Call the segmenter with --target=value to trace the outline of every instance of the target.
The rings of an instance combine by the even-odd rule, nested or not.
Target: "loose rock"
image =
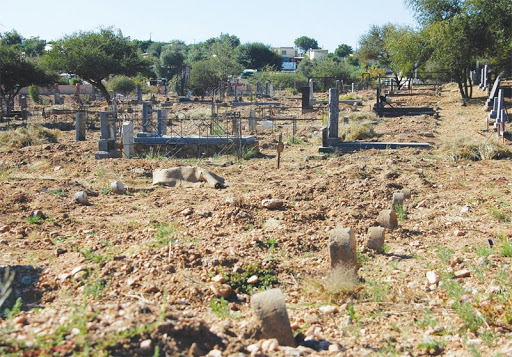
[[[84,205],[88,203],[88,197],[86,192],[84,191],[80,191],[76,193],[74,197],[75,198],[75,202],[79,204],[83,204]]]
[[[280,208],[284,205],[284,201],[279,199],[263,199],[261,203],[262,207],[269,209],[276,209]]]
[[[116,194],[124,194],[126,191],[124,184],[120,181],[112,181],[110,185],[111,191]]]

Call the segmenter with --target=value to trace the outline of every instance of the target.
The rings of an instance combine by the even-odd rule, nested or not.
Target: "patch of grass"
[[[302,140],[301,139],[294,136],[289,136],[287,142],[288,145],[297,145],[302,144]]]
[[[256,291],[261,290],[265,290],[271,287],[279,281],[273,270],[269,268],[267,269],[263,268],[258,264],[249,264],[242,272],[224,271],[221,266],[217,268],[218,272],[226,279],[226,284],[230,285],[233,290],[239,293],[244,293],[251,294]],[[258,282],[254,284],[247,283],[247,280],[254,275],[258,276]]]
[[[493,253],[493,249],[488,245],[480,245],[475,248],[475,253],[476,253],[478,257],[487,257]]]
[[[505,212],[501,210],[497,207],[491,207],[489,210],[490,215],[498,220],[502,222],[510,222],[511,220],[510,216]]]
[[[31,216],[27,218],[27,222],[30,224],[39,224],[44,220],[39,216]]]
[[[144,151],[137,155],[135,155],[135,158],[152,160],[161,161],[166,159],[170,156],[171,152],[165,150],[159,147],[156,148],[152,146],[149,149]]]
[[[378,119],[375,113],[369,112],[364,112],[360,111],[362,112],[352,112],[348,115],[349,119],[349,123],[353,121],[361,122],[366,121],[377,121]]]
[[[512,257],[512,245],[508,239],[505,235],[501,235],[502,241],[502,242],[499,246],[499,251],[501,256],[506,257]]]
[[[347,94],[339,97],[341,98],[338,99],[343,100],[353,100],[362,99],[361,97],[353,93],[349,93]]]
[[[387,283],[377,283],[369,282],[366,284],[365,291],[365,295],[371,300],[377,302],[381,302],[385,299],[389,292],[389,284]]]
[[[439,246],[436,253],[438,257],[442,262],[446,264],[450,264],[454,252],[452,249],[444,247],[445,246]]]
[[[405,209],[403,204],[396,204],[392,206],[397,216],[397,218],[399,221],[403,222],[406,220],[407,214],[406,209]]]
[[[471,138],[465,137],[460,137],[454,140],[446,142],[441,146],[440,151],[450,159],[456,162],[458,161],[465,160],[475,161],[507,158],[512,156],[512,152],[509,147],[494,139],[483,142],[478,142]]]
[[[20,297],[18,297],[15,303],[11,309],[7,308],[3,311],[3,315],[5,316],[7,320],[12,320],[12,318],[16,315],[21,312],[22,302],[22,298]]]
[[[156,231],[152,240],[148,244],[149,249],[157,249],[163,246],[167,246],[171,240],[174,242],[177,240],[178,227],[174,224],[162,223],[156,223]]]
[[[92,249],[88,248],[80,251],[85,260],[99,264],[104,262],[108,259],[107,258],[106,256],[101,254],[95,253]]]
[[[30,125],[25,128],[19,128],[13,131],[8,131],[0,133],[0,142],[2,142],[2,150],[7,151],[5,150],[17,149],[29,146],[46,144],[49,143],[57,143],[59,130],[53,130],[47,129],[39,125]]]
[[[12,284],[14,280],[15,274],[15,272],[11,272],[7,266],[4,270],[4,272],[3,277],[0,277],[0,308],[2,307],[4,303],[9,297],[12,291]]]
[[[421,319],[416,321],[416,325],[421,328],[425,329],[428,327],[435,328],[437,325],[437,321],[434,317],[431,310],[429,309],[425,309],[424,312],[424,317]]]
[[[242,149],[241,158],[244,160],[248,160],[254,158],[258,156],[259,152],[255,146],[243,146]]]
[[[355,295],[360,290],[358,278],[355,267],[339,266],[333,269],[332,268],[324,279],[311,279],[306,282],[311,287],[311,291],[317,298],[318,296],[331,303],[333,303],[346,297]]]
[[[231,317],[231,312],[230,310],[228,301],[221,297],[219,300],[219,298],[215,298],[210,301],[210,307],[217,317],[224,319]]]
[[[443,341],[438,341],[431,338],[427,338],[423,343],[419,343],[418,346],[420,348],[426,350],[426,352],[430,355],[435,355],[439,354],[443,351],[445,344]]]
[[[378,136],[374,129],[373,123],[369,121],[362,122],[349,122],[349,124],[342,127],[343,132],[339,135],[342,141],[354,141],[358,140],[369,139]]]

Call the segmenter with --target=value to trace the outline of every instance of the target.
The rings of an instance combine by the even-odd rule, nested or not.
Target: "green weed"
[[[272,269],[265,269],[259,266],[259,264],[249,264],[243,271],[239,273],[231,271],[225,271],[219,266],[218,271],[225,279],[227,284],[231,286],[235,292],[251,294],[258,290],[265,290],[271,287],[278,282],[277,277]],[[254,284],[247,283],[247,280],[254,275],[258,276],[258,282]]]
[[[174,224],[162,223],[158,223],[156,226],[156,231],[152,240],[148,243],[149,249],[157,249],[163,246],[167,246],[171,241],[176,242],[177,238],[178,227]]]
[[[443,246],[440,246],[437,251],[437,255],[440,260],[444,263],[446,264],[450,264],[454,251],[451,249],[447,248]]]
[[[211,309],[217,316],[218,317],[223,319],[231,317],[231,312],[230,310],[228,301],[223,298],[215,298],[210,301],[210,307]]]
[[[403,205],[404,204],[396,204],[392,206],[397,216],[397,218],[399,221],[404,222],[406,219],[407,213]]]
[[[302,140],[301,139],[294,136],[289,136],[287,142],[288,145],[297,145],[302,144]]]

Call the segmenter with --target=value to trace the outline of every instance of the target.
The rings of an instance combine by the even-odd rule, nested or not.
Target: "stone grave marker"
[[[379,214],[377,218],[377,222],[378,222],[380,226],[393,230],[398,228],[398,221],[396,213],[394,210],[382,210]]]
[[[367,247],[370,249],[380,252],[382,251],[383,245],[385,241],[385,228],[383,227],[369,227],[368,230],[368,236]]]
[[[356,247],[356,242],[354,232],[351,228],[345,228],[338,226],[330,232],[329,246],[330,258],[331,270],[338,266],[349,267],[353,267],[357,266]]]
[[[271,289],[253,295],[251,298],[251,306],[256,315],[261,325],[263,338],[276,338],[280,345],[296,347],[296,344],[290,324],[284,297],[280,289]]]

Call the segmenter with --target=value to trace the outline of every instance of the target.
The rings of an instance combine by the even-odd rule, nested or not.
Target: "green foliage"
[[[75,74],[92,84],[101,91],[106,100],[110,102],[110,96],[102,81],[112,75],[120,75],[133,76],[147,67],[149,63],[141,57],[133,43],[119,31],[111,29],[102,29],[98,32],[80,32],[67,36],[56,42],[51,51],[43,57],[43,61],[47,67],[51,69]]]
[[[432,355],[436,355],[440,353],[444,348],[445,344],[444,342],[435,340],[431,338],[427,338],[424,343],[419,343],[418,346],[419,348],[424,349],[426,350],[428,354]]]
[[[243,146],[242,149],[242,154],[241,156],[243,160],[248,160],[257,157],[259,154],[259,152],[255,146]]]
[[[169,244],[172,240],[173,242],[177,240],[178,227],[174,224],[163,223],[159,223],[155,225],[156,231],[153,238],[148,245],[150,249],[156,249]]]
[[[136,84],[134,79],[126,76],[116,76],[111,80],[109,81],[108,86],[110,90],[115,92],[116,93],[120,93],[126,96],[136,90]]]
[[[11,319],[16,315],[21,312],[22,302],[22,298],[20,297],[18,297],[14,305],[11,309],[7,308],[5,309],[3,313],[5,317],[9,320],[13,320]]]
[[[287,142],[288,145],[297,145],[302,144],[302,140],[301,139],[294,136],[289,136]]]
[[[224,271],[220,266],[218,269],[219,273],[225,278],[227,284],[231,286],[235,292],[251,294],[257,290],[265,290],[271,287],[278,282],[277,276],[275,276],[273,270],[269,268],[267,269],[262,268],[259,264],[249,264],[242,272]],[[258,276],[258,282],[254,284],[247,283],[247,280],[254,275]]]
[[[41,223],[42,219],[41,217],[37,216],[31,216],[27,218],[27,222],[30,224],[37,224]]]
[[[502,242],[499,246],[499,248],[500,254],[504,257],[512,257],[512,245],[508,239],[505,235],[502,235]]]
[[[28,89],[28,93],[32,101],[36,104],[40,104],[41,101],[39,89],[37,86],[33,85],[30,85]]]
[[[395,204],[393,207],[397,216],[397,219],[402,222],[404,222],[405,221],[407,216],[407,212],[403,204]]]
[[[452,249],[444,247],[445,246],[439,246],[436,253],[438,257],[442,262],[446,264],[450,264],[454,252]]]
[[[503,211],[498,207],[491,207],[489,211],[490,211],[491,216],[502,222],[510,222],[511,220],[510,216],[505,212]]]
[[[84,84],[83,83],[82,79],[78,78],[73,78],[70,80],[70,84],[74,86],[75,85],[78,83],[80,84]]]
[[[353,121],[348,124],[341,127],[342,131],[340,138],[344,141],[351,141],[362,140],[372,138],[377,136],[377,133],[375,132],[373,123],[369,121],[365,121],[361,122]]]
[[[296,46],[302,53],[306,53],[309,49],[317,49],[319,48],[317,40],[313,38],[305,36],[302,36],[294,40],[295,47]]]
[[[218,317],[223,319],[228,318],[232,315],[231,314],[228,301],[223,298],[213,298],[210,302],[210,307],[211,309],[217,316]]]
[[[299,88],[307,85],[308,81],[306,77],[298,73],[292,73],[274,72],[266,67],[260,72],[256,73],[253,77],[254,82],[259,80],[262,83],[271,82],[275,88],[280,88],[284,89],[289,88]]]
[[[347,57],[353,53],[353,51],[352,47],[346,44],[340,44],[336,49],[334,53],[337,56],[341,58]]]
[[[281,70],[282,57],[271,49],[270,46],[265,45],[262,43],[248,43],[237,47],[236,54],[237,62],[245,68],[260,70],[264,68],[272,68],[275,70]]]
[[[165,78],[169,79],[181,73],[182,68],[184,64],[185,58],[183,52],[182,53],[183,44],[179,43],[165,45],[162,49],[158,58],[155,62],[155,71],[159,79],[160,78]]]
[[[347,82],[354,81],[359,71],[359,68],[353,65],[346,59],[342,60],[334,56],[327,56],[322,58],[314,60],[311,60],[307,58],[303,59],[298,66],[297,73],[307,78],[316,77],[333,77],[340,78]],[[329,88],[324,88],[324,83],[320,81],[316,83],[320,90],[326,90]],[[333,86],[333,82],[328,82],[326,86]]]

